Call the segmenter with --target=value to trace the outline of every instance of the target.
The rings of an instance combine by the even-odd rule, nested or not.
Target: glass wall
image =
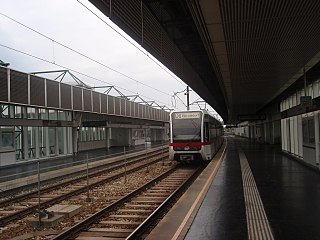
[[[66,139],[65,138],[66,135],[64,130],[65,130],[64,128],[60,127],[58,129],[58,150],[59,154],[63,154],[65,150]]]
[[[27,127],[28,137],[28,158],[32,159],[36,157],[36,138],[37,128],[39,127]]]
[[[3,139],[0,145],[4,144],[7,146],[11,146],[15,147],[16,155],[16,159],[29,159],[42,158],[59,154],[71,154],[73,150],[72,131],[72,127],[45,127],[41,126],[16,126],[12,127],[11,133],[3,132],[5,131],[0,132],[0,139]],[[5,104],[0,104],[0,118],[32,119],[62,121],[72,121],[73,116],[71,111],[67,111],[52,109],[40,108],[28,106],[11,105]],[[90,139],[94,138],[99,139],[98,134],[98,129],[93,132],[88,131],[88,138]],[[14,138],[10,143],[10,136]]]
[[[55,136],[56,138],[56,133],[55,128],[51,127],[49,129],[49,154],[51,155],[55,155],[56,151],[56,141]]]
[[[105,128],[103,127],[82,127],[80,128],[79,137],[79,141],[83,141],[81,142],[88,141],[98,141],[105,140],[106,138]]]

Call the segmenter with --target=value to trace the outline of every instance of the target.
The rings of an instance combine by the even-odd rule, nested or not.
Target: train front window
[[[201,112],[185,112],[181,113],[173,113],[172,118],[172,130],[173,142],[184,142],[201,141]]]

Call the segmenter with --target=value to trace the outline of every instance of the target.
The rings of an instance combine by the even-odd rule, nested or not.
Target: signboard
[[[174,119],[196,119],[201,118],[201,113],[199,112],[184,112],[182,113],[175,113],[174,117],[176,118]]]
[[[259,115],[249,114],[244,114],[242,115],[238,115],[238,120],[241,121],[253,121],[262,120],[266,120],[266,115],[264,114]]]

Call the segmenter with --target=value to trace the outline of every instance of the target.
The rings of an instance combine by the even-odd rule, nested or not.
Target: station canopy
[[[226,123],[233,123],[241,121],[241,116],[252,116],[260,119],[260,112],[281,95],[292,84],[303,77],[304,73],[317,66],[320,58],[320,1],[316,0],[301,1],[283,0],[249,0],[243,1],[219,0],[148,0],[138,1],[134,0],[126,1],[114,0],[110,1],[100,0],[90,0],[95,6],[170,69],[194,90],[220,114]]]

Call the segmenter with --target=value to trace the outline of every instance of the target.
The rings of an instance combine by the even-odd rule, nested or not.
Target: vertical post
[[[162,141],[162,145],[161,143],[162,151],[162,166],[164,166],[164,153],[163,149],[164,151],[163,146],[163,138]]]
[[[29,153],[28,138],[28,128],[27,126],[23,126],[22,129],[22,136],[23,142],[22,140],[23,148],[23,157],[25,160],[29,159]]]
[[[86,165],[87,171],[86,169],[87,181],[87,195],[86,202],[91,202],[91,199],[89,195],[89,176],[88,161],[89,156],[88,158],[88,151],[86,154]]]
[[[40,161],[37,161],[38,178],[38,217],[39,225],[38,225],[40,228],[41,224],[41,198],[40,193],[41,195],[40,188],[40,179],[41,181],[40,176]]]
[[[127,180],[127,169],[126,164],[127,160],[126,155],[126,150],[124,145],[124,154],[125,166],[124,164],[125,168],[125,180],[124,180],[126,184]]]
[[[145,142],[145,158],[147,162],[147,156],[148,158],[147,154],[148,156],[147,151],[147,142]],[[148,166],[150,165],[147,165],[146,173],[150,172],[149,171]]]
[[[187,98],[187,110],[189,110],[189,86],[187,86],[187,90],[186,94]]]

